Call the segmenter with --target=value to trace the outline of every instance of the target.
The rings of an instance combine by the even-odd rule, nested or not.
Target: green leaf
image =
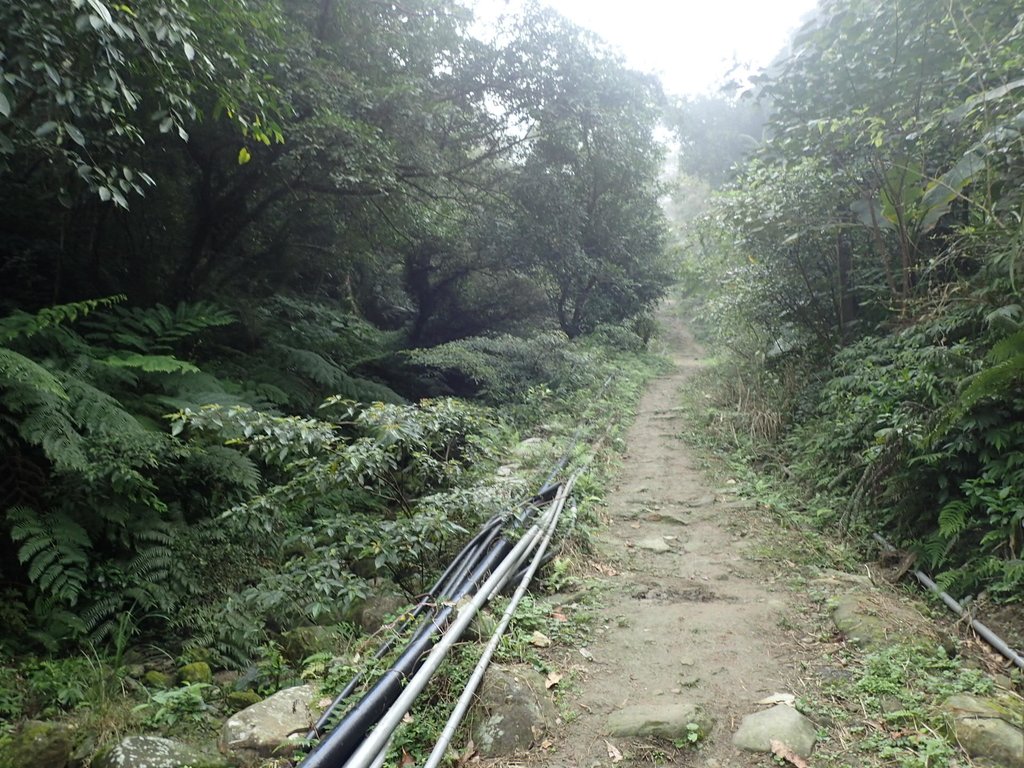
[[[0,115],[6,118],[10,117],[11,111],[11,105],[9,100],[5,93],[0,89]]]
[[[248,149],[243,147],[239,150],[238,157],[238,164],[243,165],[247,163],[251,160],[251,155]]]
[[[69,137],[78,145],[84,147],[86,143],[86,139],[83,133],[73,123],[63,123],[63,126]]]
[[[926,233],[932,229],[938,221],[948,210],[948,206],[973,179],[986,168],[984,158],[973,149],[967,153],[948,171],[937,179],[928,184],[920,203],[923,214],[921,224],[921,232]]]

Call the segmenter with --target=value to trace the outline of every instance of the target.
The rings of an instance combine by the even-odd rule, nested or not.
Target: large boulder
[[[213,675],[209,663],[202,661],[195,661],[181,667],[178,671],[179,679],[184,683],[197,683],[212,684],[213,680]]]
[[[172,740],[155,736],[139,735],[125,738],[112,748],[101,753],[91,761],[92,768],[226,768],[228,762],[220,756],[205,754],[191,747]]]
[[[316,705],[317,695],[316,688],[310,684],[285,689],[232,715],[223,725],[220,740],[222,751],[238,753],[244,757],[279,755],[287,755],[300,745],[318,717]]]
[[[410,601],[408,597],[396,591],[383,590],[367,597],[358,612],[358,623],[366,634],[373,634],[382,628],[391,618],[409,607]]]
[[[281,646],[282,654],[285,659],[296,664],[317,653],[328,653],[332,655],[340,655],[348,647],[349,643],[343,632],[336,628],[313,625],[295,627],[282,635]]]
[[[473,729],[474,741],[481,754],[487,757],[497,757],[528,749],[541,738],[546,731],[554,726],[557,715],[553,703],[547,694],[543,676],[530,666],[516,665],[507,667],[491,666],[485,676],[479,692],[479,698],[473,718],[475,724]]]
[[[771,741],[780,741],[802,757],[809,756],[817,738],[814,724],[795,709],[785,704],[779,704],[771,708],[744,717],[732,740],[735,746],[749,751],[772,752]]]
[[[655,736],[675,741],[689,738],[695,725],[700,739],[705,739],[710,733],[715,722],[699,705],[684,703],[671,705],[655,704],[631,706],[615,712],[610,715],[607,722],[607,731],[610,736],[632,737]]]
[[[39,721],[27,721],[16,730],[5,747],[0,750],[0,768],[65,768],[71,758],[73,747],[73,731],[69,726],[62,723]]]
[[[1009,698],[989,698],[961,694],[948,697],[941,706],[941,710],[952,733],[956,740],[972,758],[1007,768],[1024,768],[1024,705]]]

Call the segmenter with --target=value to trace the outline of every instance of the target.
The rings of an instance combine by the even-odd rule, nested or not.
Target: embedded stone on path
[[[641,518],[647,522],[664,523],[684,526],[689,524],[689,520],[683,514],[666,511],[655,510],[645,513]]]
[[[809,757],[816,740],[816,729],[811,721],[792,707],[785,704],[779,704],[771,708],[744,717],[732,740],[735,746],[750,751],[771,752],[771,740],[780,741],[802,757]]]
[[[697,498],[689,499],[683,502],[684,505],[691,508],[700,508],[709,506],[715,503],[716,499],[716,494],[706,494]]]
[[[682,703],[673,705],[657,704],[634,705],[615,712],[610,715],[607,722],[607,732],[609,736],[631,737],[652,736],[673,740],[686,739],[695,725],[700,738],[705,738],[712,730],[714,721],[703,708],[696,704]]]
[[[484,677],[474,715],[475,725],[473,729],[474,741],[481,754],[486,757],[504,756],[523,750],[540,741],[545,732],[554,725],[557,715],[554,705],[546,691],[544,677],[530,666],[517,665],[508,667],[491,666]]]
[[[636,541],[635,548],[658,553],[666,553],[672,551],[671,548],[663,538],[659,537],[653,537]]]
[[[229,764],[221,757],[205,755],[193,748],[170,739],[154,736],[138,735],[125,738],[110,750],[91,761],[94,768],[223,768]]]
[[[250,706],[235,714],[223,724],[220,742],[221,748],[226,751],[266,756],[286,754],[299,746],[317,719],[314,703],[316,699],[316,688],[311,685],[303,685],[281,690],[264,700]]]
[[[949,697],[940,707],[956,740],[972,759],[984,760],[1006,768],[1024,768],[1024,705],[1011,699],[995,699],[961,694]]]

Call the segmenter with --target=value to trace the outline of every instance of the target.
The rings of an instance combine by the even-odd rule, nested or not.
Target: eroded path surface
[[[746,537],[745,510],[729,489],[712,487],[681,439],[680,393],[700,364],[701,350],[684,328],[667,318],[666,342],[675,367],[651,383],[639,406],[637,417],[627,436],[627,450],[615,487],[608,497],[607,526],[597,537],[598,557],[607,579],[597,632],[588,650],[594,659],[574,666],[580,674],[569,706],[580,713],[555,736],[541,759],[546,765],[591,768],[620,762],[608,745],[624,753],[626,762],[642,762],[647,749],[651,762],[727,768],[765,764],[768,756],[741,752],[732,746],[731,737],[742,716],[758,710],[757,701],[783,690],[796,671],[779,627],[794,598],[784,589],[775,590],[772,570],[743,555],[751,545]],[[683,704],[701,704],[717,722],[699,750],[667,752],[653,740],[608,736],[608,715],[636,704],[667,708]]]

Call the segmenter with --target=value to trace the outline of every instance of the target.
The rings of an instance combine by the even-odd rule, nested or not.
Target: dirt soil
[[[673,370],[653,381],[640,402],[636,421],[627,435],[627,452],[607,500],[605,527],[598,533],[592,569],[604,580],[596,629],[589,645],[552,659],[566,677],[562,693],[563,724],[517,764],[563,768],[595,768],[599,766],[674,765],[726,768],[780,765],[768,754],[737,751],[730,741],[742,717],[767,708],[760,701],[777,693],[808,694],[830,671],[828,658],[844,641],[827,621],[819,598],[816,605],[795,575],[800,566],[779,559],[779,526],[736,496],[730,480],[711,481],[682,439],[681,391],[701,364],[701,350],[682,326],[666,316],[665,345],[675,364]],[[717,725],[696,749],[674,749],[671,743],[650,738],[608,738],[607,715],[634,705],[669,706],[693,702],[710,712]],[[794,547],[800,547],[799,531],[788,531]]]
[[[609,753],[609,743],[632,762],[670,763],[725,768],[772,764],[769,755],[742,752],[731,745],[731,736],[743,716],[764,708],[756,702],[778,692],[789,692],[800,665],[780,625],[796,608],[794,595],[776,582],[775,571],[744,555],[757,545],[748,536],[749,507],[730,493],[731,487],[713,488],[681,439],[680,393],[700,363],[702,350],[681,325],[667,319],[666,344],[675,367],[651,383],[639,406],[636,421],[626,436],[627,452],[615,486],[607,499],[607,525],[597,536],[597,570],[607,577],[598,627],[586,654],[571,664],[578,680],[569,705],[580,713],[549,739],[549,749],[534,758],[546,765],[589,768],[618,762]],[[608,714],[636,704],[682,704],[700,704],[716,719],[716,727],[698,751],[668,750],[656,741],[609,739],[605,734]]]

